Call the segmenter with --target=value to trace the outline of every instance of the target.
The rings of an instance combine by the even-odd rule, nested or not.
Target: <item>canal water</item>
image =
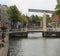
[[[43,38],[41,33],[29,33],[28,38],[23,38],[19,39],[21,38],[15,38],[17,37],[10,39],[10,41],[9,54],[9,56],[60,56],[60,39],[58,38],[45,38],[47,39]]]

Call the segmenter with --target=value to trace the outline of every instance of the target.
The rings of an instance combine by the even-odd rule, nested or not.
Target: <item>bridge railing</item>
[[[60,31],[60,28],[47,28],[47,31]]]
[[[13,32],[20,31],[27,31],[27,28],[22,28],[18,29],[10,29],[10,31],[15,31]]]
[[[28,28],[20,28],[18,29],[11,29],[9,30],[8,28],[6,32],[8,33],[15,32],[22,32],[33,31],[45,31],[43,29],[41,30],[42,29],[36,30],[38,29],[32,30],[34,29],[30,30],[32,29],[28,30]],[[47,31],[60,31],[60,28],[47,28]]]

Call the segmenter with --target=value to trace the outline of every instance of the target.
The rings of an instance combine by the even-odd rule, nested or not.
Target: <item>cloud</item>
[[[10,0],[0,0],[0,4],[4,4],[2,5],[6,4],[6,5],[10,4],[9,1]]]
[[[54,10],[54,9],[56,5],[56,0],[0,0],[0,3],[10,5],[16,5],[20,11],[21,11],[26,14],[27,12],[28,14],[28,9],[30,8],[35,9],[33,8],[40,9],[50,10]]]

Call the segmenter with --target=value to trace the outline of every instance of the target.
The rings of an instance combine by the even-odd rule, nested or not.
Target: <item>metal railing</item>
[[[60,28],[47,28],[47,31],[60,31]]]
[[[37,29],[32,28],[34,29],[32,29],[24,28],[21,28],[17,29],[7,29],[5,33],[9,33],[18,32],[22,32],[33,31],[43,31],[43,28]],[[47,31],[60,31],[60,28],[47,28]],[[3,32],[1,31],[0,31],[1,34]]]
[[[18,32],[26,32],[27,30],[27,28],[21,28],[19,29],[11,29],[7,31],[7,33],[11,33]]]

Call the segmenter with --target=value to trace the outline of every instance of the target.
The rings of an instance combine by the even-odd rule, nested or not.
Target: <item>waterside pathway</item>
[[[0,47],[0,56],[7,56],[9,47],[9,37],[7,33],[6,36],[4,39],[5,40],[4,47]]]

